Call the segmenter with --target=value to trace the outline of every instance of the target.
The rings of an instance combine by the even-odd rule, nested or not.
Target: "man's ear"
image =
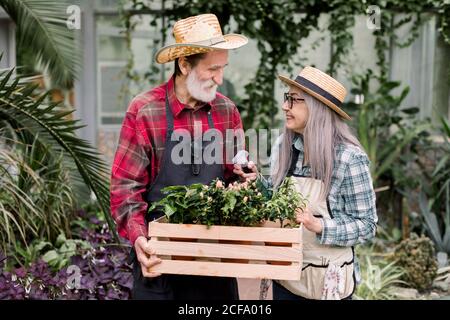
[[[178,63],[180,70],[184,76],[187,76],[191,69],[191,67],[190,65],[185,58],[186,57],[181,57],[178,59]]]

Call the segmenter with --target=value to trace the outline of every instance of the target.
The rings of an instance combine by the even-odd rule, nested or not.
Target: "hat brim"
[[[329,100],[312,90],[283,75],[278,75],[278,78],[285,83],[291,86],[297,87],[318,99],[337,113],[343,118],[347,120],[352,120],[352,118],[338,106]]]
[[[194,54],[207,52],[215,50],[227,50],[236,49],[248,43],[248,39],[244,36],[239,34],[227,34],[223,36],[226,41],[209,46],[205,45],[200,45],[193,43],[172,44],[162,48],[156,53],[155,58],[156,62],[162,64],[172,61],[179,57],[192,55]]]

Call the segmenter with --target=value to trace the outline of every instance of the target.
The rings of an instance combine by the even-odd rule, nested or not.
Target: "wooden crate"
[[[287,229],[268,227],[245,227],[223,226],[212,226],[208,229],[205,225],[175,224],[163,223],[154,221],[149,224],[150,245],[156,250],[156,254],[162,259],[161,263],[155,266],[151,270],[159,273],[247,278],[287,280],[300,280],[302,257],[301,229],[297,228]],[[280,265],[268,264],[267,261],[290,262],[290,265]],[[192,257],[189,261],[172,259],[173,256]],[[233,259],[248,259],[248,262],[228,262]],[[278,243],[273,246],[265,245],[269,242]],[[250,244],[239,244],[244,241]],[[175,237],[178,241],[173,241]]]

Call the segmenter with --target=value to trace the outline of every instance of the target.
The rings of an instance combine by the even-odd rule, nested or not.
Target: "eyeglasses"
[[[289,110],[290,109],[292,109],[294,102],[300,102],[305,100],[301,98],[296,98],[291,95],[288,93],[284,93],[284,102],[288,101]]]

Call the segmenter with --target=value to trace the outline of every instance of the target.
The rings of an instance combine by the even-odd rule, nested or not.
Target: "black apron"
[[[133,276],[134,280],[132,298],[150,300],[239,300],[237,282],[236,278],[162,274],[155,278],[145,278],[142,274],[140,264],[134,256]],[[180,142],[170,140],[174,129],[173,115],[168,100],[167,86],[165,99],[167,130],[164,152],[159,173],[147,191],[146,200],[149,204],[162,199],[161,189],[168,186],[177,185],[188,185],[196,183],[210,184],[211,180],[224,177],[224,166],[220,164],[205,164],[201,158],[194,162],[192,146],[199,141],[191,141],[191,164],[173,164],[171,157],[172,150]],[[162,216],[162,212],[155,212],[146,215],[146,223]],[[208,120],[209,128],[214,128],[210,110],[208,113]],[[208,143],[203,143],[201,155],[203,158],[203,152]]]

